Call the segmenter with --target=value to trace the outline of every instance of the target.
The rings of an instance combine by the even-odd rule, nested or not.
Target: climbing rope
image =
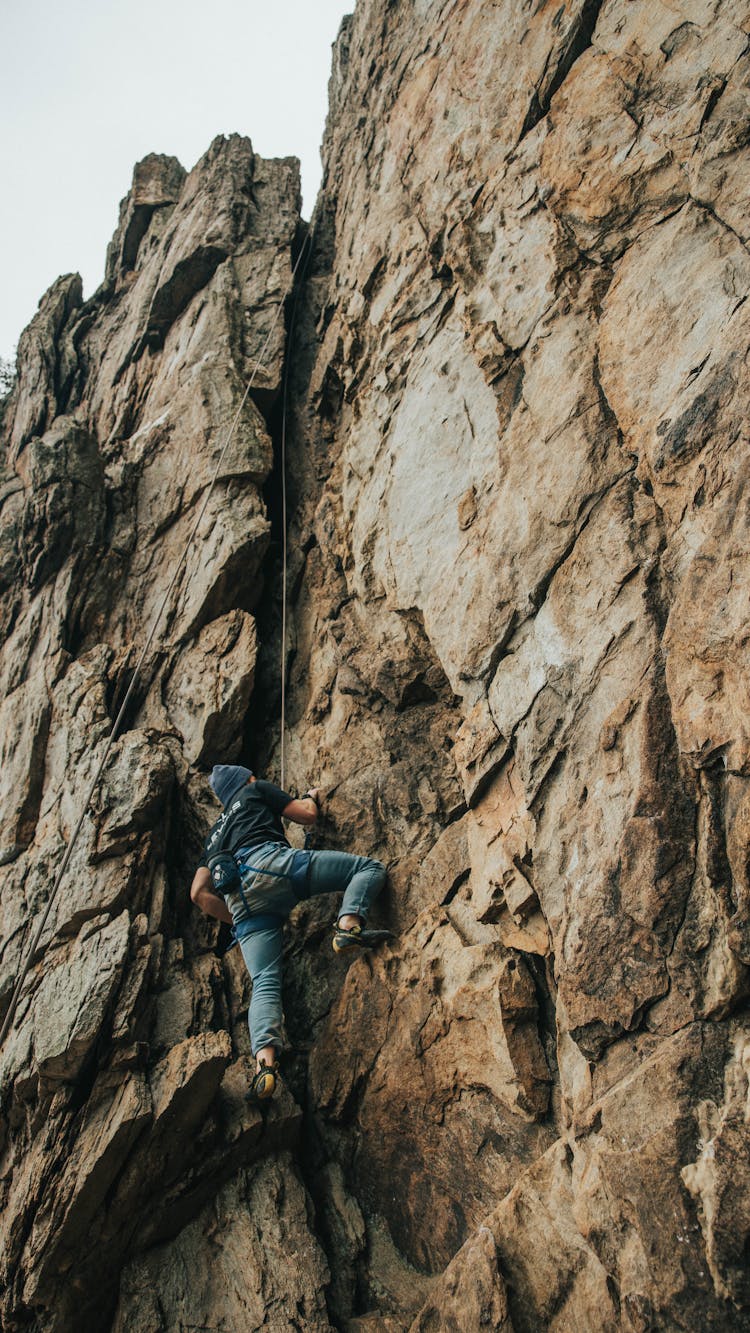
[[[280,721],[280,788],[285,789],[286,655],[287,623],[287,591],[288,541],[286,471],[286,435],[288,376],[289,356],[285,360],[282,397],[281,462],[282,498],[282,623],[280,668],[281,688]],[[289,332],[289,340],[290,346],[294,322],[295,303],[292,310]]]
[[[32,963],[96,788],[100,780],[113,744],[118,735],[130,701],[172,593],[182,572],[215,487],[229,446],[258,373],[263,366],[263,360],[286,300],[285,294],[280,300],[249,380],[226,437],[203,501],[183,548],[166,591],[159,605],[121,705],[107,739],[103,753],[87,793],[80,816],[68,844],[44,911],[17,979],[0,1034],[0,1047],[4,1041],[12,1023],[24,983]],[[292,287],[311,238],[312,232],[308,231],[292,271]],[[286,519],[284,515],[284,543],[286,543]],[[283,562],[286,568],[286,545]]]
[[[289,369],[291,362],[291,351],[297,308],[297,290],[293,292],[291,313],[288,334],[288,353],[285,359],[282,395],[281,457],[282,509],[282,623],[280,671],[281,681],[280,726],[280,787],[285,791],[286,673],[287,616],[288,529],[287,506],[286,461],[287,404],[288,398]],[[311,245],[302,277],[304,281],[310,256],[312,252]],[[312,232],[308,232],[308,237],[312,237]]]

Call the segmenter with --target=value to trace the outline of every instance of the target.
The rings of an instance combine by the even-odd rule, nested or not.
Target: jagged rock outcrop
[[[105,285],[84,305],[78,277],[58,280],[21,340],[18,379],[4,413],[3,580],[2,944],[0,985],[6,1001],[159,604],[168,586],[236,413],[240,415],[203,523],[186,558],[190,576],[171,601],[100,783],[24,990],[0,1063],[3,1122],[3,1325],[96,1329],[151,1318],[137,1295],[144,1259],[189,1233],[197,1245],[215,1202],[274,1190],[290,1195],[278,1241],[299,1231],[304,1189],[277,1155],[295,1144],[302,1113],[286,1095],[266,1122],[242,1100],[248,1081],[247,988],[240,963],[214,954],[215,933],[193,921],[185,883],[208,811],[205,784],[196,767],[239,754],[256,661],[255,609],[270,527],[261,490],[273,467],[269,421],[283,372],[284,320],[273,321],[291,286],[292,258],[300,223],[297,161],[264,162],[237,136],[216,142],[188,176],[174,159],[153,156],[138,166],[109,252]],[[294,1310],[300,1283],[307,1313],[324,1310],[325,1262],[310,1236],[291,1285],[282,1268],[268,1301]],[[238,1278],[236,1302],[258,1312],[269,1294],[259,1253]],[[242,404],[244,388],[268,339],[255,395]],[[166,1328],[172,1316],[168,1292],[161,1301]],[[227,1244],[240,1244],[231,1224]]]
[[[302,241],[295,163],[260,161],[245,139],[218,140],[190,175],[171,157],[139,163],[108,256],[105,286],[85,305],[77,277],[57,281],[21,341],[18,380],[4,411],[0,569],[3,597],[1,994],[6,996],[128,682],[281,299],[290,298],[241,419],[197,542],[100,786],[1,1058],[4,1324],[35,1328],[177,1329],[187,1322],[241,1329],[750,1329],[747,1186],[750,950],[746,442],[750,20],[740,0],[604,0],[526,6],[443,0],[412,6],[361,0],[335,45],[324,181],[292,304],[292,263]],[[351,966],[329,953],[330,901],[303,903],[287,935],[285,1089],[266,1123],[246,1106],[248,984],[236,949],[219,958],[214,928],[194,918],[186,884],[211,815],[204,768],[239,756],[279,778],[280,577],[275,402],[289,369],[288,485],[290,498],[287,786],[324,789],[323,841],[379,854],[390,868],[381,914],[399,937]]]

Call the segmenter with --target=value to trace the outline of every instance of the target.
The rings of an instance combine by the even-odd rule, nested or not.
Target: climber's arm
[[[191,886],[190,893],[191,900],[204,913],[230,925],[234,922],[225,902],[220,896],[212,892],[212,882],[210,873],[207,867],[201,865],[196,872]]]
[[[311,826],[316,822],[318,815],[318,789],[311,789],[309,793],[302,797],[292,800],[282,811],[283,818],[302,825]]]

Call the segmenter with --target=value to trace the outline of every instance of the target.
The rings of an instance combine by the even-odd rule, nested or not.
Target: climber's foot
[[[270,1064],[262,1063],[256,1072],[246,1095],[246,1100],[256,1105],[265,1104],[269,1102],[275,1091],[278,1079],[279,1071],[278,1063]]]
[[[348,950],[355,951],[372,948],[385,941],[393,938],[393,932],[383,929],[370,929],[357,925],[350,928],[345,928],[337,924],[334,930],[332,945],[334,952],[342,953]]]

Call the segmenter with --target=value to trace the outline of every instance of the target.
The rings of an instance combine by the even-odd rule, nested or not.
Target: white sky
[[[107,244],[117,224],[119,201],[129,191],[134,163],[151,151],[175,155],[190,170],[218,133],[246,133],[262,157],[294,155],[302,160],[303,215],[309,218],[320,181],[319,148],[325,121],[332,46],[343,15],[355,7],[340,0],[0,0],[0,178],[4,188],[0,215],[0,356],[12,358],[19,334],[32,317],[44,292],[60,274],[79,271],[88,297],[102,281]]]

